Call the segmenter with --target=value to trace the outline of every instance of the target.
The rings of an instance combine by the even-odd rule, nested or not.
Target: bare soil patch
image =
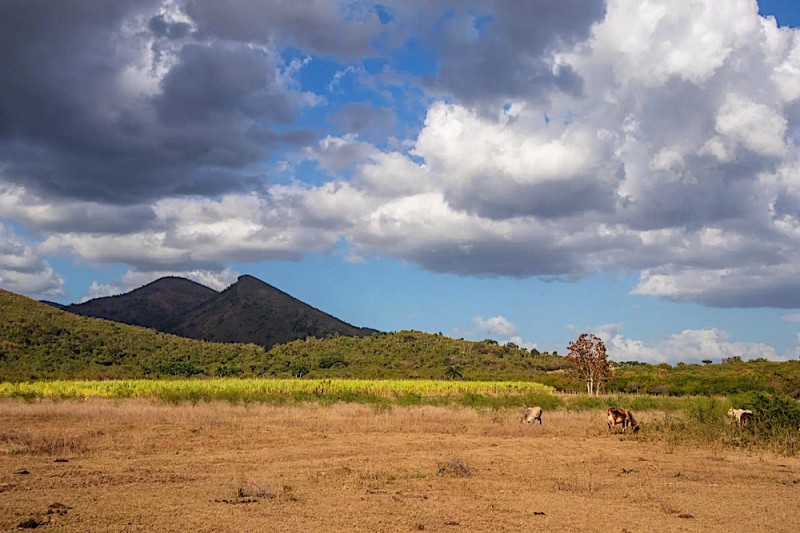
[[[55,531],[573,531],[800,531],[797,497],[800,490],[800,459],[734,450],[651,441],[646,438],[646,422],[656,413],[637,413],[644,424],[644,436],[606,435],[605,412],[551,412],[542,427],[519,424],[520,412],[428,407],[381,409],[361,405],[307,406],[234,406],[224,403],[170,406],[141,401],[34,402],[0,401],[0,530],[32,526]]]

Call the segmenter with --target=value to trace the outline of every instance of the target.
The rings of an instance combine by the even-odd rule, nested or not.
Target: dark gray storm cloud
[[[370,52],[372,48],[371,42],[381,30],[380,21],[372,3],[334,0],[296,0],[285,2],[273,2],[258,0],[223,0],[217,1],[187,0],[186,11],[196,23],[200,37],[217,38],[246,42],[267,42],[272,39],[278,39],[292,46],[317,54],[339,57],[357,58]]]
[[[153,16],[148,22],[147,27],[155,36],[160,38],[177,39],[181,39],[188,36],[191,31],[191,24],[182,21],[178,22],[169,22],[163,14]]]
[[[435,52],[438,69],[436,73],[426,79],[426,84],[433,89],[449,94],[471,105],[495,104],[504,99],[516,98],[537,100],[553,89],[576,94],[582,91],[582,79],[567,65],[555,67],[550,56],[551,51],[585,39],[589,34],[592,24],[602,19],[605,12],[605,2],[601,0],[510,0],[506,1],[480,0],[461,2],[410,2],[400,0],[391,3],[401,23],[417,26],[426,46]]]
[[[533,216],[547,219],[573,216],[590,211],[609,213],[614,212],[616,199],[613,189],[599,180],[590,178],[555,181],[543,181],[534,185],[522,185],[512,182],[498,187],[491,178],[480,176],[473,180],[472,188],[450,191],[444,196],[453,207],[491,219],[500,220],[523,216]],[[474,183],[482,181],[486,183]]]
[[[563,249],[555,249],[548,243],[531,241],[513,248],[502,242],[485,240],[472,243],[468,247],[452,243],[443,243],[431,246],[426,250],[415,250],[410,258],[425,268],[434,272],[451,273],[464,276],[506,276],[522,278],[532,276],[568,279],[572,276],[580,277],[583,273],[579,268],[578,254],[575,250]]]
[[[797,309],[800,304],[800,284],[794,279],[783,279],[768,286],[760,287],[745,286],[733,287],[727,287],[717,290],[710,290],[693,298],[674,298],[675,301],[693,301],[710,307],[731,308],[765,307],[791,309]]]
[[[24,185],[42,194],[117,203],[135,203],[164,196],[185,194],[208,195],[246,188],[258,180],[244,170],[253,163],[266,159],[277,144],[309,141],[310,133],[291,128],[298,97],[280,78],[280,66],[271,52],[238,43],[188,40],[190,24],[167,20],[154,2],[42,2],[22,0],[0,3],[0,163],[4,179]]]

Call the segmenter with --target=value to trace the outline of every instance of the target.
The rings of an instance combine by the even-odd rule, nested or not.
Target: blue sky
[[[730,357],[798,358],[800,347],[800,9],[795,0],[627,0],[551,2],[372,2],[304,0],[291,3],[232,0],[209,3],[172,1],[65,2],[46,12],[23,0],[0,5],[0,79],[7,80],[0,103],[0,288],[66,303],[127,291],[167,274],[184,275],[221,291],[241,274],[252,274],[350,323],[387,330],[415,329],[471,339],[491,338],[560,353],[583,330],[601,334],[613,359],[675,362]]]

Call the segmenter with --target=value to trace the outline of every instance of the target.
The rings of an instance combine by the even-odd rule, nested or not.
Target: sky
[[[413,329],[473,340],[488,338],[561,354],[582,331],[601,335],[613,360],[677,363],[732,357],[796,360],[800,355],[800,8],[798,0],[458,0],[323,0],[265,1],[127,0],[83,1],[7,0],[0,4],[0,288],[65,304],[128,291],[165,275],[183,275],[220,291],[248,273],[352,324],[390,331]]]

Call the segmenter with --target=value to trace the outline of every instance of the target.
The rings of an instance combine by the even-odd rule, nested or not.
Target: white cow
[[[542,408],[537,406],[538,407],[527,408],[523,414],[520,421],[522,423],[532,423],[537,420],[540,425],[543,423],[541,417],[543,412]]]
[[[735,409],[731,407],[727,413],[728,417],[736,420],[739,425],[743,426],[747,426],[753,421],[754,415],[751,410]]]

